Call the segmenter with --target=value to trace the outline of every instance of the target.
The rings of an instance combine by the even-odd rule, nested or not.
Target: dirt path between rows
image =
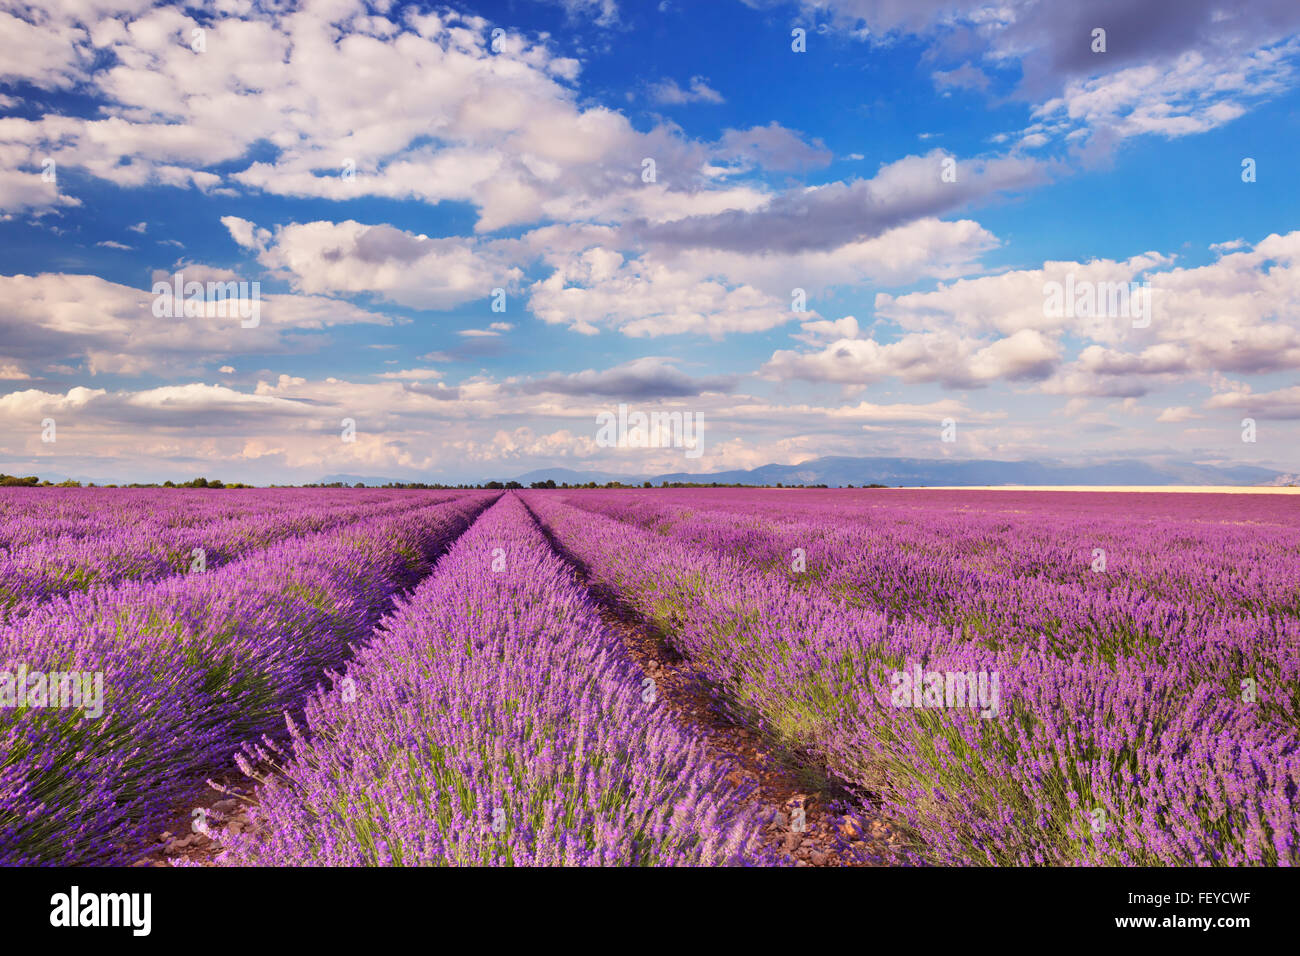
[[[848,820],[831,807],[835,798],[844,796],[843,789],[814,770],[800,766],[753,731],[728,719],[703,681],[693,675],[687,663],[632,616],[589,585],[587,589],[595,595],[605,623],[622,638],[625,647],[647,676],[654,679],[657,696],[666,703],[680,726],[703,739],[710,758],[735,766],[727,778],[736,784],[750,783],[756,787],[760,818],[768,820],[764,833],[764,841],[779,853],[789,856],[796,866],[886,866],[901,863],[902,838],[884,817]],[[803,809],[804,825],[800,831],[797,810]]]
[[[841,786],[827,776],[779,751],[760,735],[726,716],[706,682],[695,676],[687,662],[611,592],[591,582],[585,568],[559,544],[530,508],[529,512],[553,548],[565,560],[591,596],[607,626],[620,637],[630,656],[655,683],[656,691],[680,726],[703,740],[709,758],[733,767],[728,779],[734,784],[754,786],[760,818],[769,821],[763,830],[764,843],[799,866],[885,866],[902,864],[904,839],[886,817],[861,814],[848,819],[831,805],[846,794]],[[159,837],[159,843],[133,865],[165,867],[178,862],[210,866],[220,865],[221,837],[227,826],[237,833],[249,828],[248,809],[255,803],[251,780],[232,768],[230,773],[209,781],[210,788],[177,814],[174,824]]]
[[[902,864],[904,839],[886,817],[860,814],[851,820],[833,810],[832,802],[847,795],[843,787],[823,773],[783,753],[751,729],[728,718],[706,682],[694,675],[687,662],[611,590],[592,582],[584,565],[560,544],[530,507],[529,512],[555,551],[567,562],[596,604],[606,625],[619,635],[631,657],[655,683],[656,693],[667,705],[681,727],[703,739],[710,758],[736,767],[728,777],[735,784],[751,784],[756,788],[760,818],[768,820],[763,838],[774,850],[791,858],[796,866],[885,866]],[[803,809],[804,825],[800,831],[797,810]]]

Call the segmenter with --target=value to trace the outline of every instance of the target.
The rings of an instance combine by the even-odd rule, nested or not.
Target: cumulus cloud
[[[758,126],[745,130],[727,129],[720,140],[718,154],[721,158],[778,171],[821,168],[829,164],[834,156],[819,140],[809,144],[797,133],[773,121],[766,126]]]
[[[655,357],[644,357],[601,371],[590,369],[577,373],[555,374],[522,382],[514,387],[526,394],[548,393],[575,396],[600,396],[625,401],[653,398],[697,396],[705,392],[730,392],[735,386],[735,376],[707,376],[693,378],[667,362]]]
[[[57,470],[81,475],[131,477],[192,472],[270,481],[317,480],[323,473],[377,469],[368,473],[418,476],[454,472],[466,478],[507,477],[540,464],[583,462],[583,467],[622,472],[659,473],[681,470],[686,463],[678,449],[608,449],[597,446],[593,410],[619,400],[702,413],[708,422],[705,455],[690,466],[706,470],[803,459],[831,449],[851,453],[854,431],[899,426],[929,433],[936,422],[949,415],[972,424],[996,422],[1003,414],[977,411],[954,399],[833,406],[783,404],[729,391],[727,381],[679,377],[668,360],[649,359],[605,370],[543,376],[541,380],[494,381],[478,376],[453,386],[425,379],[418,369],[368,382],[280,375],[241,389],[197,381],[144,389],[29,389],[0,397],[0,460],[20,461],[39,473],[51,467],[51,446],[40,443],[40,418],[54,416],[60,428]],[[339,423],[345,416],[357,422],[356,443],[339,442]]]
[[[617,0],[541,0],[541,2],[551,3],[563,7],[569,17],[575,19],[585,19],[589,18],[599,26],[611,26],[619,21],[619,10]]]
[[[700,76],[693,76],[690,81],[688,88],[683,89],[674,79],[668,78],[651,85],[650,96],[655,102],[666,105],[676,105],[692,103],[703,103],[720,104],[725,102],[723,96],[716,90],[709,86],[707,80]]]
[[[917,69],[941,94],[961,90],[1031,103],[1029,123],[996,139],[1000,155],[914,154],[846,182],[800,182],[835,158],[820,139],[783,125],[710,124],[704,139],[654,115],[634,122],[576,87],[581,68],[551,37],[509,29],[493,49],[494,22],[473,14],[396,8],[347,0],[305,5],[155,6],[143,0],[80,0],[43,6],[9,5],[0,17],[5,90],[75,91],[93,110],[3,96],[0,123],[0,218],[47,216],[39,227],[55,231],[77,200],[58,191],[93,176],[126,188],[164,184],[239,200],[222,219],[234,268],[178,260],[170,269],[200,282],[261,278],[292,293],[265,295],[259,329],[206,314],[189,319],[155,319],[150,292],[87,275],[0,276],[0,378],[22,389],[4,396],[20,449],[39,456],[29,425],[41,407],[71,416],[97,453],[336,470],[362,465],[416,471],[448,461],[599,460],[588,423],[592,400],[646,399],[704,408],[719,427],[710,465],[796,459],[833,450],[851,454],[862,435],[907,455],[906,441],[947,415],[992,426],[988,392],[981,411],[935,395],[941,387],[1045,396],[1042,413],[1107,406],[1076,420],[1081,428],[1113,428],[1108,415],[1179,425],[1215,412],[1288,418],[1297,401],[1288,387],[1228,382],[1224,376],[1278,375],[1300,367],[1298,233],[1214,243],[1211,264],[1188,268],[1161,251],[1088,262],[1042,262],[1010,249],[992,274],[978,260],[1002,243],[967,211],[1060,177],[1070,144],[1086,161],[1135,136],[1179,137],[1220,126],[1294,84],[1296,6],[1264,0],[1260,18],[1199,0],[1150,12],[1130,0],[1103,0],[1109,50],[1103,58],[1087,49],[1093,13],[1036,0],[992,4],[952,0],[809,0],[810,25],[843,27],[874,43],[919,33],[927,44]],[[709,374],[679,358],[610,359],[492,379],[484,359],[522,352],[540,333],[515,316],[522,300],[541,322],[580,333],[647,338],[769,332],[760,398],[736,393],[749,376]],[[377,305],[352,305],[353,298],[423,310],[483,305],[483,318],[438,319],[442,338],[409,351],[434,350],[326,381],[256,370],[273,357],[321,348],[337,326],[394,324]],[[1045,314],[1043,285],[1070,276],[1086,282],[1149,281],[1157,311],[1149,322]],[[350,219],[291,222],[252,210],[258,194],[352,202],[369,197],[459,207],[371,222]],[[163,224],[116,224],[101,247],[135,252],[141,274],[169,260],[126,247],[133,233],[159,254]],[[679,77],[649,89],[664,104],[723,102],[709,76]],[[970,437],[982,451],[1032,448],[1037,420]],[[615,0],[550,0],[583,23],[617,24]],[[796,398],[827,382],[838,387],[846,405],[802,405]],[[486,304],[496,287],[508,291],[512,322],[486,320]],[[363,434],[354,448],[336,442],[339,417],[357,417]],[[447,221],[474,235],[426,237],[412,223]],[[391,346],[339,334],[351,351]],[[474,374],[457,382],[448,362],[473,363]],[[40,175],[47,155],[61,172],[57,184]],[[57,268],[90,269],[78,251]],[[197,26],[207,30],[204,53],[190,46]],[[957,160],[955,183],[940,176],[947,158]],[[654,158],[658,177],[642,180],[644,158]],[[868,386],[879,403],[852,404]],[[69,386],[91,375],[98,389]]]
[[[229,217],[223,221],[239,244],[257,250],[257,258],[265,267],[285,273],[295,290],[311,294],[372,293],[384,299],[416,308],[446,309],[477,299],[487,300],[496,288],[514,287],[523,277],[522,269],[511,263],[503,246],[466,237],[433,238],[400,230],[388,224],[368,225],[351,220],[340,222],[318,221],[277,227],[274,231],[256,229],[251,223]]]
[[[568,85],[577,75],[577,62],[509,30],[493,50],[489,21],[447,10],[388,18],[353,0],[294,10],[229,8],[195,21],[182,8],[133,4],[82,12],[70,7],[24,10],[30,21],[4,14],[0,35],[23,55],[5,59],[5,75],[47,88],[75,84],[104,101],[95,118],[49,113],[34,121],[11,118],[0,121],[0,143],[7,169],[32,167],[41,156],[124,186],[159,184],[206,189],[237,187],[283,195],[343,199],[369,195],[437,202],[460,199],[478,206],[482,231],[582,210],[588,200],[627,190],[638,180],[642,156],[655,155],[667,169],[687,171],[678,184],[700,183],[708,151],[666,127],[640,133],[622,115],[601,106],[582,108]],[[0,199],[27,201],[38,192],[0,185]],[[272,144],[275,158],[248,163],[253,145]],[[191,33],[204,29],[204,50],[192,48]],[[605,4],[600,17],[615,15],[614,5]],[[44,201],[56,202],[57,192],[46,188]],[[242,162],[234,173],[215,171]]]
[[[423,381],[431,379],[439,379],[444,376],[439,370],[427,368],[411,369],[382,373],[378,376],[383,379],[405,381]]]
[[[936,216],[992,194],[1026,188],[1047,181],[1049,168],[1036,160],[1011,157],[958,161],[956,182],[946,182],[941,178],[947,153],[936,150],[924,156],[910,156],[883,167],[874,178],[786,191],[758,210],[732,210],[711,215],[698,215],[659,224],[645,223],[635,230],[646,239],[660,244],[744,251],[770,250],[780,252],[824,250],[876,236],[911,221]]]
[[[133,288],[89,275],[48,274],[0,276],[0,340],[4,340],[8,360],[30,377],[43,376],[51,366],[75,362],[88,374],[153,374],[192,371],[234,355],[308,351],[321,343],[307,333],[347,324],[390,325],[392,318],[331,299],[309,296],[273,294],[261,296],[259,326],[243,329],[239,315],[220,316],[211,302],[199,316],[155,317],[153,291]]]
[[[650,258],[625,259],[620,253],[604,248],[593,248],[573,257],[545,279],[531,285],[528,307],[541,321],[565,325],[583,334],[596,334],[604,324],[635,338],[692,332],[719,338],[728,333],[762,331],[791,320],[790,305],[749,285],[703,278],[695,270],[674,268]]]
[[[811,354],[778,349],[763,367],[762,373],[775,379],[866,385],[894,376],[908,383],[936,382],[954,388],[976,387],[1001,379],[1030,382],[1048,377],[1059,362],[1061,351],[1058,343],[1036,331],[1027,329],[988,343],[942,332],[908,334],[894,342],[882,344],[872,339],[840,339]]]
[[[1176,406],[1163,409],[1156,420],[1160,423],[1169,423],[1173,424],[1186,422],[1195,419],[1199,419],[1205,417],[1195,412],[1190,406]]]
[[[1205,402],[1205,408],[1213,410],[1223,409],[1237,411],[1249,417],[1264,419],[1293,420],[1300,419],[1300,385],[1257,393],[1246,383],[1232,382],[1228,390],[1214,395]]]
[[[931,73],[938,88],[988,89],[988,75],[969,60],[973,53],[994,69],[1014,68],[1020,78],[1016,94],[1037,104],[1034,116],[1048,122],[1023,145],[1040,146],[1050,137],[1092,149],[1091,162],[1130,136],[1157,135],[1172,138],[1201,132],[1223,125],[1269,97],[1294,86],[1300,46],[1292,37],[1300,26],[1300,8],[1290,0],[1264,0],[1239,9],[1213,0],[1106,0],[1085,4],[1058,3],[1051,0],[1013,0],[1001,4],[982,0],[924,0],[902,3],[891,0],[802,0],[807,16],[825,15],[833,26],[873,42],[888,43],[901,34],[919,35],[928,42],[927,57],[956,64]],[[1105,29],[1105,53],[1094,53],[1092,31],[1099,26]],[[763,0],[744,0],[758,6]]]
[[[31,379],[29,375],[25,373],[18,362],[0,357],[0,380],[13,381],[19,381]]]
[[[931,75],[936,88],[941,90],[950,89],[973,89],[981,92],[987,90],[991,82],[987,74],[968,63],[950,70],[936,70]]]
[[[836,248],[775,252],[683,248],[650,244],[641,255],[627,255],[612,248],[607,236],[587,247],[548,234],[555,246],[542,257],[555,271],[529,287],[528,307],[538,318],[588,335],[610,327],[634,338],[689,333],[718,337],[734,333],[764,331],[801,317],[812,321],[819,318],[811,304],[807,316],[792,312],[796,289],[809,299],[838,286],[911,282],[923,277],[948,277],[973,272],[980,253],[998,245],[994,237],[972,220],[948,222],[928,218],[896,228],[876,238],[846,243]]]
[[[909,329],[959,328],[971,334],[1012,334],[1031,329],[1050,336],[1069,334],[1086,342],[1073,363],[1044,388],[1065,394],[1140,395],[1148,388],[1143,377],[1211,372],[1264,373],[1300,368],[1300,329],[1292,319],[1300,310],[1300,232],[1265,237],[1250,248],[1223,254],[1214,262],[1200,267],[1175,267],[1171,256],[1150,252],[1122,261],[1048,262],[1041,269],[1012,271],[942,284],[933,291],[876,297],[876,314]],[[1151,290],[1151,317],[1145,325],[1128,316],[1048,314],[1044,307],[1047,282],[1064,284],[1069,279],[1077,285],[1148,282]],[[1130,378],[1124,385],[1104,380]]]
[[[792,334],[793,338],[811,344],[817,344],[829,340],[857,339],[859,332],[859,324],[854,316],[845,316],[835,321],[820,319],[801,323],[801,332]]]
[[[8,119],[0,118],[0,161],[4,162],[0,169],[0,212],[18,213],[27,212],[45,212],[62,207],[74,207],[80,205],[80,201],[60,192],[56,180],[52,181],[42,178],[41,168],[22,146],[4,142],[7,126],[12,122]],[[30,171],[18,168],[19,164],[35,164],[35,169]]]

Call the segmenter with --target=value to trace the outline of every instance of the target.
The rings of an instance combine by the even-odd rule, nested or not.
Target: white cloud
[[[6,134],[6,126],[12,120],[0,118],[0,184],[0,211],[17,212],[48,210],[60,207],[72,207],[80,205],[80,200],[60,193],[57,182],[49,182],[42,178],[41,158],[29,156],[26,150],[3,141]],[[15,167],[22,165],[34,165],[34,171],[27,171]]]
[[[1193,411],[1189,406],[1176,406],[1163,409],[1155,421],[1162,423],[1181,423],[1195,419],[1199,419],[1205,417]]]
[[[651,85],[650,90],[651,98],[658,103],[668,105],[676,105],[692,103],[702,103],[721,104],[725,102],[723,96],[709,85],[705,77],[695,76],[690,79],[689,87],[684,89],[671,77]]]
[[[836,320],[814,320],[801,323],[801,332],[793,334],[793,338],[814,345],[830,340],[857,339],[859,332],[859,324],[854,316],[846,316]]]
[[[1262,373],[1300,368],[1300,329],[1290,318],[1300,313],[1300,232],[1268,236],[1250,248],[1221,255],[1215,262],[1200,267],[1174,267],[1172,257],[1151,252],[1122,261],[1098,260],[1085,263],[1048,262],[1040,269],[1014,271],[942,284],[934,291],[876,296],[876,314],[911,330],[959,329],[969,334],[1010,336],[1029,329],[1050,337],[1069,335],[1084,342],[1075,361],[1042,387],[1060,394],[1137,395],[1148,389],[1147,377],[1212,372]],[[1145,326],[1131,317],[1075,317],[1044,314],[1046,282],[1065,283],[1070,276],[1076,284],[1149,281],[1153,314]]]
[[[1213,410],[1224,409],[1238,411],[1249,418],[1292,420],[1300,419],[1300,385],[1257,393],[1246,383],[1227,383],[1230,390],[1219,392],[1206,401],[1205,408]]]
[[[13,381],[29,380],[30,376],[23,371],[20,365],[16,362],[0,357],[0,380]]]
[[[996,245],[996,239],[970,219],[951,223],[928,218],[899,227],[879,237],[848,243],[835,248],[780,252],[759,252],[654,246],[640,256],[625,256],[604,242],[584,249],[555,247],[544,257],[556,270],[530,287],[528,306],[540,319],[590,335],[608,327],[634,337],[689,333],[718,337],[734,333],[764,331],[801,317],[792,310],[793,289],[802,289],[810,298],[837,286],[910,282],[925,276],[953,276],[973,271],[978,254]]]
[[[1022,146],[1039,147],[1050,136],[1075,144],[1084,162],[1099,162],[1122,140],[1141,135],[1180,137],[1220,127],[1266,99],[1295,86],[1300,10],[1292,0],[1259,0],[1246,9],[1210,2],[1167,3],[1152,10],[1149,0],[1113,0],[1097,11],[1091,5],[1025,0],[1005,5],[981,0],[922,0],[905,4],[889,0],[803,0],[806,15],[828,12],[833,26],[877,43],[893,43],[899,34],[917,34],[930,43],[925,57],[946,64],[955,56],[958,62],[932,73],[937,88],[989,89],[988,74],[968,61],[973,53],[992,69],[1013,70],[1020,78],[1017,94],[1036,102],[1034,118],[1049,121],[1045,130],[1028,130]],[[1106,52],[1092,50],[1092,30],[1106,28]]]
[[[44,87],[75,84],[107,100],[96,118],[49,114],[36,121],[0,120],[0,144],[7,152],[4,169],[31,167],[41,155],[121,185],[165,184],[212,189],[224,184],[214,167],[242,159],[259,140],[278,148],[275,161],[254,163],[223,181],[271,193],[341,199],[363,195],[472,202],[481,209],[480,229],[493,229],[550,215],[543,206],[561,197],[599,196],[630,182],[647,152],[669,163],[703,166],[704,152],[667,131],[639,134],[623,116],[602,107],[580,108],[573,91],[560,83],[577,76],[577,62],[509,31],[499,51],[491,51],[488,21],[444,11],[390,21],[353,0],[282,13],[229,7],[204,21],[206,51],[190,48],[191,30],[198,25],[177,8],[160,8],[101,23],[89,34],[70,8],[27,12],[40,26],[5,15],[0,34],[18,41],[23,57],[5,59],[4,69]]]
[[[649,337],[672,334],[695,333],[719,338],[728,333],[763,331],[791,320],[790,304],[747,285],[707,279],[694,270],[673,268],[646,258],[625,260],[620,253],[598,246],[573,257],[549,277],[531,285],[528,308],[545,323],[562,324],[584,334],[596,334],[601,326],[612,327],[631,337]]]
[[[239,244],[258,249],[258,260],[269,268],[283,272],[296,290],[311,294],[372,293],[390,301],[417,308],[446,309],[477,299],[489,300],[495,288],[512,288],[522,279],[522,270],[507,259],[506,246],[471,238],[453,237],[437,239],[405,232],[387,224],[367,225],[351,220],[337,222],[318,221],[277,227],[272,233],[228,216],[224,221]]]
[[[442,378],[443,374],[439,370],[425,368],[403,370],[392,372],[381,373],[379,377],[387,380],[410,381],[423,381]]]
[[[150,290],[136,289],[93,276],[46,273],[34,276],[0,276],[0,340],[4,341],[9,359],[33,378],[50,363],[77,362],[87,374],[136,374],[192,371],[232,355],[308,351],[316,344],[301,333],[346,324],[391,324],[391,318],[335,300],[316,297],[274,294],[261,296],[259,326],[243,329],[239,316],[219,317],[211,304],[205,315],[180,318],[156,317],[153,312],[154,296]]]
[[[1018,381],[1043,379],[1053,370],[1060,358],[1060,346],[1035,330],[1025,329],[989,343],[945,332],[911,333],[892,343],[882,344],[872,339],[840,339],[811,354],[778,349],[762,370],[766,376],[781,380],[800,380],[860,385],[895,377],[907,383],[937,382],[953,388],[974,387],[1002,379]]]
[[[1156,135],[1169,139],[1202,133],[1226,124],[1246,113],[1249,103],[1283,91],[1294,79],[1290,60],[1300,51],[1300,42],[1280,49],[1255,50],[1227,60],[1198,51],[1188,51],[1169,63],[1139,65],[1097,77],[1070,81],[1061,95],[1042,104],[1032,114],[1040,121],[1064,120],[1064,129],[1088,131],[1081,145],[1095,139],[1107,145],[1137,136]]]

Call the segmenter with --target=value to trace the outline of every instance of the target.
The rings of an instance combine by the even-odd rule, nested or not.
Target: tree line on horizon
[[[186,482],[177,483],[169,480],[162,483],[139,483],[98,485],[94,482],[83,483],[72,479],[56,482],[41,479],[37,476],[18,477],[0,473],[0,487],[56,487],[157,488],[254,488],[258,486],[238,482],[228,483],[217,480],[210,481],[202,477]]]
[[[533,481],[527,487],[531,489],[554,489],[567,490],[590,489],[678,488],[791,488],[828,489],[828,484],[757,484],[734,482],[664,482],[656,485],[649,481],[625,484],[616,480],[600,483],[593,481],[582,483],[555,482],[552,478],[544,481]],[[0,473],[0,487],[61,487],[249,489],[259,486],[237,482],[226,482],[199,477],[186,482],[139,483],[98,485],[94,482],[84,483],[70,479],[55,483],[35,476],[19,477]],[[345,482],[311,483],[283,485],[272,484],[265,487],[340,488],[361,488],[431,490],[522,490],[525,486],[517,481],[492,480],[487,482],[454,484],[415,482],[389,482],[382,485],[367,486],[363,481],[349,485]],[[874,483],[858,486],[862,488],[888,488],[888,485]],[[852,483],[844,488],[855,488]]]

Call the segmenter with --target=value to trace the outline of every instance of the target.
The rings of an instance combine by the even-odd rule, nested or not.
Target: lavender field
[[[0,857],[2,865],[726,865],[1285,866],[1300,860],[1300,505],[1289,495],[774,489],[533,490],[529,491],[3,489],[0,496]],[[193,816],[182,853],[174,833]]]

